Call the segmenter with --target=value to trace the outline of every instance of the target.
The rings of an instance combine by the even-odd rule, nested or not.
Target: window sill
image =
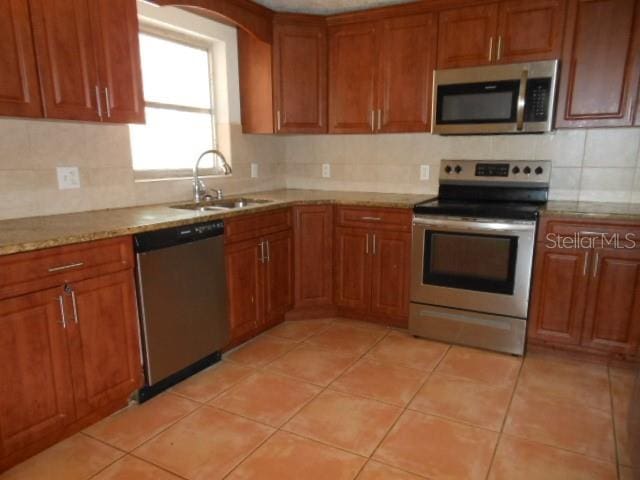
[[[154,183],[158,182],[181,181],[193,181],[193,175],[174,175],[166,174],[168,175],[148,176],[134,171],[134,183]],[[217,175],[199,175],[199,178],[203,180],[210,179],[214,179],[227,178],[232,177],[232,173],[228,175],[221,174]]]

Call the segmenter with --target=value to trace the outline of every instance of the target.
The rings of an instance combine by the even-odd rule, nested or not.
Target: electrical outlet
[[[79,171],[78,167],[57,167],[57,171],[58,187],[60,190],[71,189],[75,189],[80,188],[80,180]]]
[[[428,165],[421,165],[420,168],[420,180],[423,181],[429,180],[430,176],[430,166]]]
[[[251,178],[258,178],[259,174],[259,167],[257,163],[251,163]]]
[[[330,164],[323,164],[322,167],[322,177],[325,178],[330,178],[331,176],[331,171]]]

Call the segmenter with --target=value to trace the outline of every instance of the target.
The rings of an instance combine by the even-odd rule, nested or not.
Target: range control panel
[[[515,160],[511,161],[503,160],[496,161],[486,160],[442,160],[440,171],[440,181],[444,183],[516,183],[548,185],[550,181],[551,161],[545,160]]]

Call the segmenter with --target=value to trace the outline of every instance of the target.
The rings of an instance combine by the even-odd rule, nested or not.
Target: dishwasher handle
[[[134,236],[135,253],[143,253],[170,247],[194,242],[210,238],[219,236],[224,234],[224,225],[223,221],[212,221],[207,222],[174,227],[138,234]]]

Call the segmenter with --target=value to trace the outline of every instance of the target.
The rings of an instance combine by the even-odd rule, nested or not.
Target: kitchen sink
[[[199,211],[222,211],[257,206],[267,204],[272,202],[272,200],[268,200],[247,198],[234,198],[230,199],[215,200],[197,203],[190,203],[171,206],[171,208],[177,209]]]

